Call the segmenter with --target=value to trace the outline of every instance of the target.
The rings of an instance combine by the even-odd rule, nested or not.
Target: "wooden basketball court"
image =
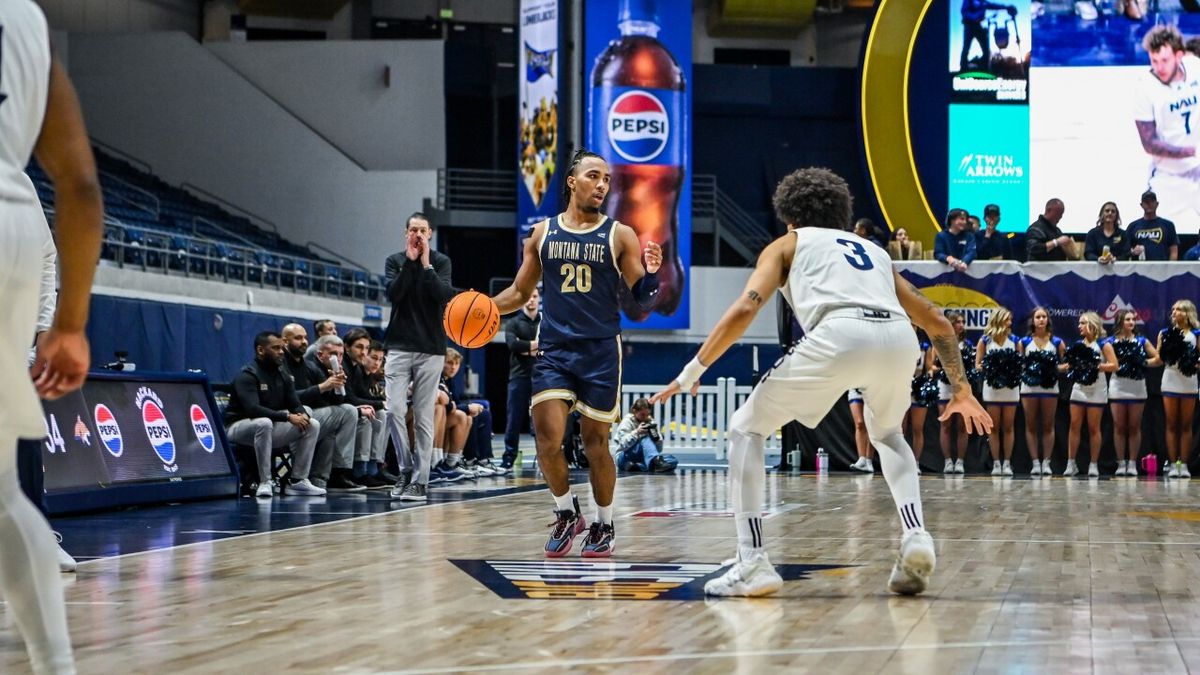
[[[241,507],[260,510],[258,533],[83,561],[66,594],[80,673],[574,672],[757,673],[1185,672],[1200,667],[1200,605],[1191,585],[1200,572],[1197,490],[1186,481],[1115,479],[1085,480],[924,476],[925,518],[937,542],[939,565],[928,594],[914,598],[892,597],[884,588],[898,542],[898,521],[883,476],[769,475],[766,531],[771,558],[787,580],[781,594],[770,599],[705,601],[701,588],[733,551],[732,523],[726,515],[725,473],[714,469],[669,476],[623,476],[618,485],[618,555],[611,562],[545,561],[540,553],[552,515],[550,497],[541,489],[395,509],[384,493],[356,499],[380,501],[380,512],[280,531],[270,524],[286,513],[315,508],[310,499],[291,497]],[[29,667],[9,616],[0,640],[0,671],[23,672]],[[350,503],[351,497],[336,497],[322,509]],[[65,523],[81,531],[86,518]],[[575,486],[585,503],[589,488]]]

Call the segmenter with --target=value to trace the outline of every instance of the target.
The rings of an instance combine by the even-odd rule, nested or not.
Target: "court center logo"
[[[514,560],[471,560],[453,559],[449,561],[500,597],[507,599],[578,600],[704,600],[703,583],[721,574],[726,566],[720,563],[677,563],[547,560],[518,561]],[[774,566],[785,582],[809,578],[811,574],[847,568],[855,565],[814,565],[785,564]]]
[[[948,285],[936,285],[918,289],[922,294],[946,311],[956,311],[964,315],[967,330],[981,330],[985,328],[993,310],[1001,307],[998,302],[985,294],[971,289]]]
[[[94,408],[93,417],[100,440],[109,453],[117,459],[123,455],[123,435],[112,411],[105,404],[97,404]]]
[[[190,409],[190,418],[193,430],[205,451],[210,453],[214,451],[215,447],[215,438],[212,427],[207,416],[204,411],[200,406],[193,404]]]
[[[644,162],[652,160],[660,154],[666,146],[671,132],[668,113],[664,105],[656,96],[645,91],[636,90],[623,93],[615,99],[608,113],[608,124],[609,140],[612,147],[621,157],[630,162]]]
[[[176,449],[172,430],[163,413],[161,399],[150,387],[140,387],[137,392],[135,402],[142,414],[143,425],[148,439],[155,453],[163,463],[164,470],[170,473],[178,472],[179,468],[176,462]]]

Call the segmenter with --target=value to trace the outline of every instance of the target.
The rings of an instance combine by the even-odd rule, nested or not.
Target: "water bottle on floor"
[[[823,447],[819,447],[816,454],[816,472],[821,475],[827,475],[829,467],[829,459],[827,453]]]

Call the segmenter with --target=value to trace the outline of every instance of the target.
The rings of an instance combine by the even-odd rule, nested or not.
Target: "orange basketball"
[[[500,316],[497,307],[490,297],[472,289],[458,294],[447,304],[443,318],[444,329],[450,340],[465,348],[477,348],[486,345],[498,333]]]

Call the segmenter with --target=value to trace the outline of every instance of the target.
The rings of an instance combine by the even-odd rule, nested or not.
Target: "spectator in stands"
[[[1073,241],[1060,230],[1058,225],[1065,211],[1064,203],[1059,198],[1052,198],[1046,204],[1044,212],[1036,221],[1029,226],[1026,236],[1027,260],[1031,262],[1040,261],[1065,261],[1068,257],[1067,253],[1073,246]]]
[[[365,329],[357,328],[348,332],[343,339],[347,358],[344,367],[348,377],[347,390],[347,401],[358,408],[364,441],[356,446],[358,454],[355,459],[355,476],[369,475],[378,477],[390,487],[398,481],[399,477],[387,471],[384,461],[388,437],[386,422],[385,397],[372,394],[365,367],[369,359],[370,336]]]
[[[317,339],[315,352],[305,358],[306,365],[314,379],[334,375],[334,361],[345,376],[345,384],[339,389],[323,394],[329,401],[350,406],[354,410],[355,430],[355,440],[352,446],[355,460],[350,478],[354,483],[364,485],[368,490],[388,488],[390,484],[381,477],[366,470],[365,458],[369,458],[375,443],[375,430],[379,429],[381,434],[387,432],[382,423],[375,425],[376,417],[372,406],[360,403],[350,395],[350,359],[346,355],[344,342],[337,336],[327,335]]]
[[[976,259],[976,244],[974,234],[966,230],[968,213],[960,208],[954,208],[949,211],[946,218],[945,229],[938,233],[935,238],[935,259],[960,272],[967,270],[969,265]]]
[[[446,337],[441,323],[445,306],[455,292],[451,283],[452,263],[448,257],[432,249],[433,228],[426,215],[418,212],[410,216],[406,225],[405,250],[388,257],[385,266],[387,295],[392,306],[385,341],[389,350],[385,369],[387,384],[388,425],[400,459],[401,477],[392,491],[393,497],[417,501],[425,500],[433,445],[433,416],[438,382],[445,359]],[[413,387],[412,396],[414,435],[415,446],[409,446],[407,431],[408,391],[410,383]]]
[[[898,228],[895,233],[892,240],[887,244],[887,249],[893,260],[918,260],[923,258],[923,245],[921,241],[910,238],[905,228]]]
[[[967,228],[973,235],[981,231],[981,223],[979,217],[974,215],[968,214],[967,217]]]
[[[453,436],[453,442],[447,441],[447,468],[457,468],[473,476],[492,476],[497,474],[497,469],[491,461],[492,421],[489,405],[484,401],[465,401],[456,390],[454,379],[461,368],[462,356],[456,349],[448,348],[446,352],[441,389],[448,395],[447,416],[447,432]],[[458,448],[459,456],[449,449]]]
[[[298,398],[291,379],[282,372],[284,357],[284,342],[278,333],[267,331],[258,334],[254,341],[255,359],[241,370],[232,382],[232,394],[225,415],[227,437],[234,443],[254,446],[259,478],[256,498],[272,498],[272,451],[300,440],[292,458],[292,481],[289,488],[297,494],[317,496],[326,494],[326,490],[315,486],[307,479],[321,424],[308,416]]]
[[[616,464],[621,471],[651,471],[657,473],[668,473],[674,470],[679,462],[672,456],[662,454],[663,442],[660,430],[652,415],[651,405],[646,398],[638,398],[632,405],[630,410],[618,425],[613,435],[618,448]]]
[[[1155,261],[1177,260],[1179,255],[1179,241],[1173,221],[1157,217],[1158,200],[1154,191],[1146,191],[1141,197],[1141,206],[1143,210],[1143,217],[1132,222],[1127,229],[1127,234],[1130,241],[1132,259]]]
[[[331,492],[355,492],[367,489],[351,479],[351,464],[355,445],[358,411],[337,394],[337,390],[347,384],[345,373],[326,374],[323,368],[310,364],[316,356],[305,357],[309,345],[305,328],[294,322],[283,327],[282,334],[285,345],[284,369],[291,377],[298,398],[310,416],[318,422],[320,431],[310,471],[311,482]]]
[[[860,218],[854,225],[853,232],[860,237],[867,239],[881,248],[885,247],[885,239],[880,233],[873,221],[867,218]]]
[[[998,227],[1001,217],[999,205],[989,203],[984,210],[984,221],[986,226],[975,234],[977,260],[1009,260],[1013,259],[1010,243],[1006,235],[999,231]]]
[[[372,397],[382,399],[386,402],[386,383],[384,375],[384,369],[386,353],[383,343],[373,339],[369,345],[367,362],[364,367],[367,377],[369,391]]]
[[[532,385],[530,380],[539,345],[537,338],[541,320],[539,291],[535,289],[521,310],[504,324],[506,341],[510,354],[510,367],[507,391],[507,420],[504,440],[505,448],[500,469],[505,473],[511,470],[517,457],[520,435],[529,426]]]
[[[306,357],[311,356],[315,351],[315,341],[326,335],[337,335],[337,325],[332,319],[321,319],[313,322],[314,337],[313,339],[314,343],[309,346],[305,354]]]
[[[1121,219],[1117,205],[1112,202],[1107,202],[1102,205],[1099,213],[1096,226],[1089,231],[1086,237],[1084,255],[1085,259],[1103,264],[1111,264],[1117,260],[1128,260],[1130,256],[1130,241],[1125,232],[1121,227]]]

